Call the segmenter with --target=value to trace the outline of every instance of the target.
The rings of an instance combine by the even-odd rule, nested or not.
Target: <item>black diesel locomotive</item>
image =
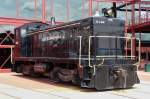
[[[20,27],[15,29],[16,35],[16,44],[14,56],[14,62],[15,64],[13,68],[14,71],[23,73],[25,75],[47,75],[51,78],[49,79],[60,82],[71,82],[80,85],[81,87],[94,88],[98,90],[114,89],[119,88],[130,88],[135,84],[140,82],[137,75],[137,67],[134,65],[135,61],[130,57],[124,55],[125,36],[124,38],[124,21],[119,19],[114,18],[96,17],[90,17],[85,19],[80,20],[66,23],[59,25],[48,27],[44,24],[36,25],[37,28],[33,30],[28,29],[33,25]]]

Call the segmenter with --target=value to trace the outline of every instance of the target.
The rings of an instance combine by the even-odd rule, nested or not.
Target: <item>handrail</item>
[[[91,60],[93,60],[93,58],[91,58],[91,50],[90,52],[91,48],[91,38],[97,37],[98,38],[114,38],[127,39],[131,39],[131,47],[132,45],[132,41],[133,39],[137,39],[139,42],[139,47],[138,45],[139,49],[139,55],[138,59],[140,62],[141,56],[140,49],[141,51],[140,46],[141,46],[140,43],[141,42],[139,38],[125,37],[117,36],[119,37],[113,36],[89,36],[89,40],[88,51],[88,61],[89,67],[94,67],[92,66],[91,65]],[[82,56],[82,36],[76,36],[79,37],[79,42],[80,40],[79,47],[79,65],[81,68],[81,60],[84,59],[80,56]],[[108,55],[106,56],[96,56],[96,58],[103,58],[103,60],[101,64],[101,66],[104,62],[104,58],[113,58],[117,56],[111,55],[112,56]],[[123,58],[131,58],[131,59],[136,57],[137,56],[133,56],[132,53],[132,47],[131,49],[131,56],[119,55],[116,57]]]
[[[79,37],[80,42],[79,47],[79,67],[81,67],[81,56],[82,52],[81,54],[82,48],[82,36],[76,36]]]
[[[90,60],[91,62],[91,51],[90,53],[91,47],[91,38],[95,38],[93,37],[100,38],[114,38],[127,39],[131,39],[131,48],[132,46],[132,40],[135,39],[139,40],[139,56],[138,58],[139,62],[141,58],[140,47],[140,39],[138,38],[127,37],[123,37],[117,36],[119,37],[113,36],[90,36],[89,39],[89,44],[88,55],[89,53],[88,57],[88,61],[90,63],[88,63],[90,68],[91,66],[92,68],[91,64]],[[128,56],[120,55],[116,57],[127,58],[131,58],[131,59],[136,57],[137,56],[133,56],[132,51],[132,47],[131,50],[131,56]],[[96,56],[96,58],[104,58],[102,59],[106,58],[111,57],[109,58],[115,57],[117,56],[111,56],[113,55],[109,56]]]

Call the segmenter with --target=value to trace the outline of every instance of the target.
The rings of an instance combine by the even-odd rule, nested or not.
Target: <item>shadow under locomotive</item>
[[[83,87],[81,88],[80,86],[76,85],[71,82],[54,82],[54,81],[49,79],[48,77],[40,75],[41,76],[35,76],[37,77],[33,76],[35,77],[19,74],[13,74],[15,75],[12,75],[20,78],[27,79],[38,82],[45,84],[47,84],[51,86],[52,85],[56,87],[63,88],[68,88],[66,89],[75,91],[86,92],[98,92],[113,91],[111,90],[115,91],[130,90],[135,89],[135,87],[127,88],[123,89],[117,88],[119,89],[110,89],[100,90],[98,91],[94,88],[92,88],[88,89]]]
[[[124,21],[116,18],[92,17],[59,25],[53,26],[48,28],[44,23],[31,23],[15,29],[16,34],[16,41],[14,63],[13,71],[22,73],[25,75],[45,75],[49,76],[51,80],[62,82],[71,82],[82,87],[89,88],[95,88],[98,90],[102,90],[124,88],[130,88],[135,84],[140,82],[137,75],[137,68],[135,64],[135,56],[125,55],[125,38],[132,40],[134,39],[128,37],[124,37]],[[29,28],[35,28],[34,31]]]
[[[81,88],[80,86],[76,85],[75,85],[71,82],[56,82],[52,80],[51,81],[48,77],[40,75],[41,76],[35,76],[37,77],[33,76],[35,77],[32,76],[19,74],[14,74],[13,76],[25,79],[27,79],[38,82],[45,84],[51,85],[61,88],[66,88],[70,90],[75,90],[73,91],[77,90],[83,92],[94,92],[97,90],[93,88],[94,89]]]

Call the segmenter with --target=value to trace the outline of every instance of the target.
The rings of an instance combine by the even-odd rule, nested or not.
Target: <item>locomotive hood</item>
[[[105,33],[109,34],[110,32],[110,34],[115,33],[123,34],[124,29],[125,25],[125,21],[123,20],[118,19],[114,18],[99,17],[93,17],[93,22],[94,28],[93,26],[94,33],[100,32],[101,33]]]

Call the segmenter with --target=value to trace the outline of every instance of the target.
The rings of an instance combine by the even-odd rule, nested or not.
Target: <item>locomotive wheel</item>
[[[36,73],[33,68],[32,66],[30,69],[30,73],[29,73],[31,77],[40,77],[44,75],[40,73]]]
[[[16,66],[16,71],[17,73],[21,73],[22,69],[21,71],[21,67],[19,63],[17,67]]]
[[[22,65],[22,74],[25,76],[29,76],[30,75],[29,72],[29,68],[25,67],[27,66]]]
[[[40,74],[34,72],[34,71],[33,67],[28,67],[30,66],[26,67],[28,66],[23,66],[23,71],[22,72],[24,76],[39,77]]]
[[[58,74],[60,70],[60,68],[56,67],[51,71],[50,72],[50,80],[54,82],[60,82],[60,80],[58,76]]]
[[[29,73],[31,77],[38,77],[38,74],[35,73],[32,67],[30,70],[30,73]]]

